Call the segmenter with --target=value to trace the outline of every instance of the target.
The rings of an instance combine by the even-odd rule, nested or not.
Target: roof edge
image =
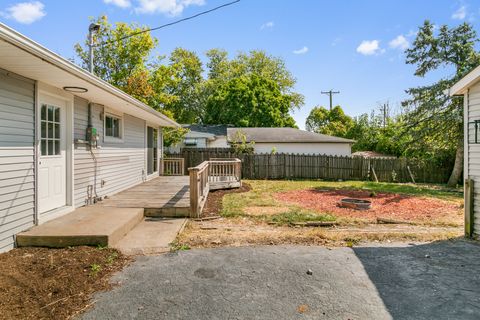
[[[466,93],[467,89],[480,80],[480,66],[478,66],[462,78],[457,82],[448,90],[448,96],[462,95]]]
[[[180,127],[179,124],[162,113],[145,104],[105,81],[64,58],[8,26],[0,22],[0,38],[53,65],[73,75],[98,87],[151,114],[160,118],[171,125],[173,127]]]

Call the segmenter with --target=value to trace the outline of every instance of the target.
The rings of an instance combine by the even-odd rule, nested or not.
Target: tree
[[[406,50],[406,63],[416,65],[415,75],[421,77],[440,68],[453,68],[453,75],[430,85],[413,88],[406,91],[411,97],[402,103],[407,109],[406,121],[415,142],[423,143],[428,142],[434,143],[438,147],[444,150],[452,149],[455,153],[455,161],[448,185],[453,186],[459,182],[463,168],[463,99],[459,97],[450,97],[445,93],[452,85],[480,63],[480,55],[475,50],[474,45],[478,41],[476,33],[470,24],[464,23],[456,27],[450,28],[443,24],[436,33],[433,24],[426,20],[420,28],[412,48]]]
[[[304,102],[304,96],[294,91],[296,80],[291,73],[286,67],[285,62],[280,58],[269,55],[264,51],[253,50],[248,53],[240,53],[229,61],[228,54],[225,50],[219,49],[212,49],[206,52],[207,59],[208,77],[203,90],[205,99],[234,79],[242,77],[249,77],[253,75],[268,79],[274,82],[282,95],[288,97],[290,101],[289,110],[301,107]]]
[[[220,87],[207,99],[205,118],[205,124],[230,124],[239,127],[295,127],[295,121],[289,114],[291,99],[289,95],[282,94],[278,86],[274,81],[255,74],[251,74],[232,79]]]
[[[180,48],[176,48],[171,54],[169,60],[169,71],[171,81],[168,81],[164,89],[171,95],[178,98],[165,104],[165,108],[173,113],[175,119],[181,123],[195,123],[199,121],[203,112],[202,100],[199,98],[202,87],[202,83],[204,80],[202,76],[203,69],[201,60],[195,52]]]
[[[341,137],[346,137],[346,136],[350,129],[354,125],[352,118],[345,114],[343,110],[340,106],[335,106],[331,111],[321,106],[317,106],[312,109],[309,115],[306,120],[306,129],[313,132],[329,135]]]
[[[149,32],[137,34],[123,40],[118,40],[124,37],[145,30],[146,27],[142,27],[135,24],[128,25],[124,23],[116,23],[114,27],[109,23],[106,16],[103,16],[91,21],[100,24],[100,30],[94,37],[95,46],[93,51],[94,55],[94,73],[102,79],[123,90],[128,90],[128,80],[135,76],[137,72],[140,72],[146,69],[146,65],[152,51],[156,46],[158,42]],[[75,46],[75,50],[81,61],[82,66],[86,69],[88,68],[89,60],[88,40],[86,40],[83,46],[77,43]]]

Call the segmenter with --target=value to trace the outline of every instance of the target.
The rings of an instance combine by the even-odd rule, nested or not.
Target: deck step
[[[186,218],[190,217],[190,208],[189,206],[186,206],[182,207],[174,207],[146,208],[144,209],[144,213],[145,217],[151,217],[174,218]]]
[[[121,239],[138,224],[143,220],[144,214],[144,208],[123,208],[105,207],[94,205],[96,206],[81,207],[68,214],[40,225],[34,227],[27,231],[19,233],[16,238],[17,246],[33,246],[56,247],[62,247],[84,245],[90,245],[111,246],[117,243]]]

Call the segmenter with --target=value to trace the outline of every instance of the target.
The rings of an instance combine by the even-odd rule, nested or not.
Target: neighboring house
[[[174,146],[169,147],[168,150],[170,152],[179,152],[181,148],[185,147],[208,148],[227,148],[230,146],[227,142],[227,125],[190,125],[182,125],[182,127],[189,129],[189,131],[186,135],[183,141]]]
[[[471,195],[466,186],[465,192],[465,232],[467,236],[472,236],[479,239],[480,233],[480,139],[480,67],[477,67],[454,85],[449,91],[450,96],[459,95],[463,95],[464,99],[464,178],[472,180],[474,192]]]
[[[258,154],[263,153],[272,153],[317,154],[328,155],[347,156],[351,156],[351,146],[354,142],[354,140],[347,139],[310,132],[293,128],[235,128],[224,125],[183,125],[190,130],[182,142],[173,147],[167,149],[171,152],[178,152],[182,147],[205,148],[228,148],[235,140],[238,132],[244,134],[247,142],[254,142],[254,152]]]
[[[374,158],[394,159],[398,158],[396,156],[388,155],[373,151],[358,151],[353,153],[352,152],[352,157]]]
[[[246,136],[247,142],[254,141],[254,153],[269,153],[273,152],[280,153],[305,154],[319,154],[324,155],[347,156],[351,156],[351,146],[354,142],[353,140],[330,136],[292,128],[228,128],[228,141],[233,142],[238,131]]]
[[[178,127],[175,122],[111,85],[4,25],[0,25],[0,251],[8,250],[14,246],[14,235],[35,225],[67,213],[96,199],[116,193],[158,175],[159,157],[162,146],[161,127]]]

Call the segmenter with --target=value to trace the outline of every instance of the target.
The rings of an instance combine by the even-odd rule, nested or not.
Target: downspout
[[[39,191],[38,182],[39,155],[39,129],[38,131],[40,125],[38,117],[39,110],[40,106],[39,107],[38,92],[38,81],[35,81],[34,84],[34,145],[33,143],[34,149],[34,191],[35,189],[34,196],[34,225],[39,225],[39,208],[38,189]]]
[[[94,164],[94,172],[93,193],[93,203],[96,203],[98,198],[97,189],[97,159],[93,151],[93,143],[90,139],[90,141],[88,141],[90,151]],[[92,113],[93,103],[89,102],[88,105],[88,118],[87,131],[93,128]],[[89,199],[90,203],[91,199]]]

